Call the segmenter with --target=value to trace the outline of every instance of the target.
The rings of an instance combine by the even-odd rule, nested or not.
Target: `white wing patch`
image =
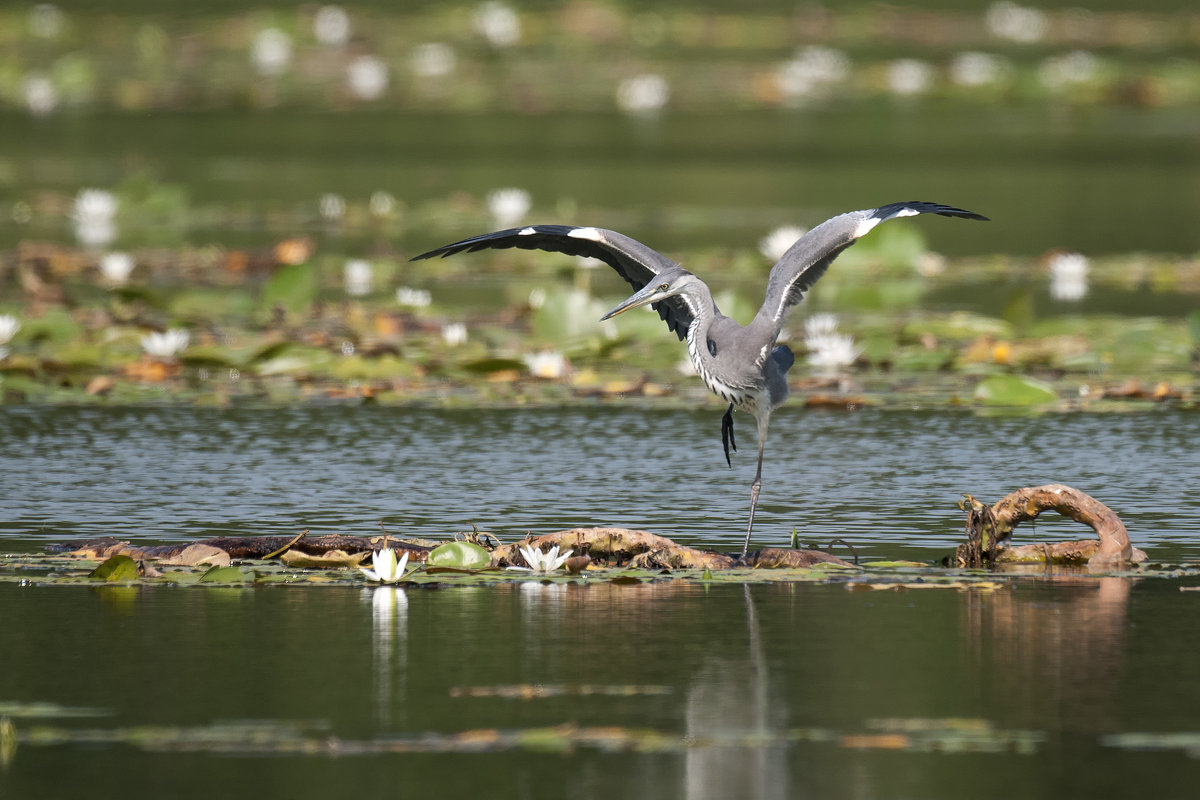
[[[594,227],[582,227],[575,228],[568,232],[568,237],[585,239],[597,242],[601,242],[602,238],[599,231]]]
[[[881,222],[891,219],[901,217],[915,216],[923,213],[916,209],[908,207],[904,207],[885,217],[870,216],[862,220],[853,233],[853,238],[860,238],[869,232]]]
[[[871,216],[862,220],[857,227],[852,235],[856,239],[861,237],[869,232],[882,221],[880,218]]]
[[[525,227],[518,232],[518,235],[523,236],[534,235],[537,231],[532,227]]]

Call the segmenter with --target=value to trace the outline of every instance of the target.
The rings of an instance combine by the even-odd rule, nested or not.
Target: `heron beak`
[[[606,313],[601,319],[601,321],[607,320],[633,308],[648,304],[662,298],[659,293],[657,287],[652,284],[639,291]]]

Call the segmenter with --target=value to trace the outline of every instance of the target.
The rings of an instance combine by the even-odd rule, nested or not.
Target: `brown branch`
[[[1146,559],[1144,553],[1132,547],[1125,526],[1114,512],[1102,503],[1083,492],[1062,484],[1049,484],[1044,486],[1023,488],[1013,492],[988,508],[969,494],[959,506],[968,511],[967,528],[968,543],[957,548],[956,561],[962,566],[990,566],[997,562],[1043,561],[1085,563],[1093,567],[1111,567]],[[1046,510],[1053,510],[1064,516],[1089,526],[1096,532],[1098,539],[1056,543],[1048,546],[999,548],[1012,537],[1013,531],[1019,523],[1035,519]]]

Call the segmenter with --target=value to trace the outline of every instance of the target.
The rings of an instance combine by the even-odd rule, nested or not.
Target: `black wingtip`
[[[923,201],[907,201],[887,204],[876,209],[874,216],[884,220],[899,216],[916,214],[931,213],[944,216],[971,219],[981,221],[991,221],[988,217],[971,211],[938,203]]]

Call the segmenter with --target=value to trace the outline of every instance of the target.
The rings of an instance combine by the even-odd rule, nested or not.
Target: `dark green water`
[[[361,206],[377,189],[389,191],[412,211],[390,243],[415,253],[469,232],[463,215],[439,217],[421,206],[465,191],[478,198],[501,186],[524,186],[533,196],[532,222],[569,221],[622,229],[667,252],[720,245],[752,250],[764,234],[779,224],[813,225],[836,213],[904,199],[930,199],[980,211],[994,219],[990,226],[928,226],[932,247],[947,254],[1037,254],[1056,246],[1097,255],[1136,252],[1192,253],[1200,247],[1193,221],[1200,209],[1197,119],[1192,109],[1067,108],[922,104],[837,107],[811,111],[673,115],[651,122],[604,114],[504,115],[237,113],[98,114],[43,120],[7,115],[0,202],[34,201],[42,190],[69,193],[86,186],[115,187],[132,178],[178,191],[176,216],[144,218],[131,205],[120,219],[123,246],[188,242],[251,245],[302,232],[318,233],[317,198],[332,191]],[[328,249],[370,252],[379,238],[354,230],[322,242]],[[56,229],[50,220],[34,224],[37,235],[71,238],[66,219]],[[4,216],[0,230],[21,238],[32,234]]]
[[[948,798],[1192,796],[1196,762],[1179,751],[1134,751],[1110,736],[1135,732],[1195,731],[1200,638],[1189,599],[1168,579],[1027,579],[999,591],[849,591],[843,586],[590,585],[549,588],[407,590],[398,606],[377,602],[369,590],[286,587],[252,590],[43,588],[1,584],[0,701],[41,701],[97,709],[100,716],[83,719],[15,721],[25,737],[45,725],[99,731],[151,725],[218,730],[204,747],[169,746],[167,734],[147,734],[140,745],[22,743],[0,776],[3,797],[304,797],[391,796],[776,798],[781,797]],[[354,750],[495,728],[507,731],[566,725],[652,732],[670,744],[659,752],[521,748],[353,754]],[[271,754],[268,746],[222,745],[219,731],[266,720],[296,723],[320,743],[309,753]],[[566,691],[568,695],[519,699],[469,696],[472,690],[527,684]],[[627,695],[580,696],[581,686],[631,686]],[[983,735],[923,735],[955,726]]]
[[[36,703],[96,711],[96,716],[60,718],[10,711],[21,742],[0,773],[0,797],[418,797],[951,798],[1191,796],[1196,766],[1185,745],[1133,750],[1135,734],[1196,734],[1200,640],[1189,584],[1194,578],[1001,577],[999,589],[857,589],[845,585],[527,584],[496,588],[354,589],[291,585],[256,588],[97,588],[0,583],[0,705]],[[146,541],[300,530],[373,533],[382,519],[391,531],[441,537],[475,522],[507,539],[576,525],[621,524],[727,549],[739,542],[751,464],[742,458],[732,472],[721,463],[715,409],[539,409],[471,412],[356,408],[248,409],[0,408],[0,548],[28,551],[62,539],[110,534]],[[813,540],[842,535],[868,556],[936,558],[961,537],[960,492],[994,498],[1021,485],[1060,480],[1094,493],[1121,513],[1135,542],[1159,562],[1197,558],[1196,414],[982,416],[941,412],[786,413],[773,424],[756,542],[784,544],[794,524]],[[1077,525],[1048,519],[1019,540],[1077,538],[1089,533]]]

